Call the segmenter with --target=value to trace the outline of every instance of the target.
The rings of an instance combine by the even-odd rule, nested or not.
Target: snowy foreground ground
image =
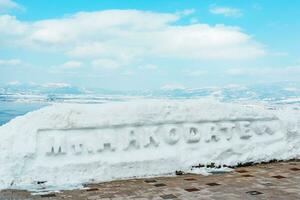
[[[234,165],[247,162],[260,162],[275,159],[283,160],[300,157],[300,111],[288,106],[283,106],[271,109],[262,105],[245,105],[229,103],[222,103],[210,100],[139,100],[141,101],[119,102],[93,105],[73,104],[57,104],[29,113],[24,116],[18,117],[7,124],[0,127],[0,189],[10,188],[19,189],[38,190],[41,184],[48,189],[63,189],[79,187],[82,183],[107,181],[126,178],[141,177],[147,177],[173,174],[176,170],[200,172],[191,167],[199,164]]]

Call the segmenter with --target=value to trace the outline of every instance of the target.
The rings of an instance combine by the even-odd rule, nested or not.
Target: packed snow
[[[119,179],[165,175],[172,175],[177,170],[189,172],[204,173],[203,169],[193,169],[193,166],[210,164],[231,166],[247,162],[261,162],[276,159],[282,160],[300,157],[300,111],[289,107],[278,107],[272,109],[263,105],[245,105],[234,103],[223,103],[209,99],[207,100],[144,100],[124,102],[114,102],[102,104],[55,104],[16,118],[8,123],[0,127],[0,189],[12,188],[19,189],[37,190],[42,188],[55,189],[66,189],[80,186],[84,183],[109,181]]]

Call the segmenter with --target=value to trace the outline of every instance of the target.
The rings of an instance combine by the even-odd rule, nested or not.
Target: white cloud
[[[21,8],[21,6],[15,2],[11,0],[0,0],[0,12],[1,12],[12,9],[17,9]]]
[[[231,68],[229,69],[225,72],[229,75],[233,76],[237,76],[246,75],[248,72],[249,74],[249,69],[237,68]]]
[[[262,6],[260,4],[256,3],[254,3],[252,7],[253,7],[253,9],[258,11],[262,10]]]
[[[21,83],[19,81],[15,80],[8,82],[7,85],[19,85]]]
[[[185,9],[185,10],[177,12],[176,14],[184,16],[187,16],[192,14],[196,12],[196,10],[194,9]]]
[[[186,70],[182,71],[188,76],[193,77],[199,77],[204,75],[207,74],[207,71],[199,69],[197,70]]]
[[[117,69],[122,66],[121,65],[120,63],[111,59],[96,59],[98,60],[93,60],[91,64],[93,64],[91,65],[97,69],[106,70],[113,70]]]
[[[71,60],[71,61],[66,62],[60,66],[62,67],[60,68],[67,69],[74,69],[82,67],[82,63],[78,61]]]
[[[169,84],[164,85],[159,89],[166,90],[182,90],[186,88],[181,84],[175,83],[171,83]]]
[[[123,72],[123,75],[126,76],[130,76],[134,75],[134,72],[131,70],[127,70]]]
[[[96,43],[90,43],[80,44],[71,49],[67,52],[67,56],[68,55],[72,57],[90,58],[97,57],[100,55],[102,55],[106,53],[104,52],[111,51],[106,48],[104,44],[94,42]]]
[[[220,15],[224,15],[226,17],[241,17],[243,14],[241,10],[239,9],[228,7],[216,7],[214,6],[210,8],[210,12],[213,14]]]
[[[273,51],[275,52],[269,52],[269,55],[274,56],[282,57],[287,56],[290,54],[287,52]]]
[[[300,89],[295,87],[287,87],[283,89],[290,92],[300,92]]]
[[[76,74],[78,73],[77,69],[79,69],[83,67],[83,63],[75,60],[71,60],[59,65],[54,65],[49,67],[48,72],[51,74]]]
[[[86,59],[96,66],[103,68],[117,68],[128,65],[138,65],[142,62],[148,62],[154,59],[165,58],[174,60],[178,59],[185,60],[228,60],[251,59],[265,55],[265,50],[263,46],[257,42],[249,35],[243,32],[237,27],[218,25],[213,26],[206,24],[195,22],[194,24],[178,25],[175,23],[182,18],[184,14],[191,14],[193,10],[184,11],[183,13],[159,13],[134,10],[107,10],[96,12],[82,12],[62,18],[45,20],[30,22],[19,21],[15,17],[7,15],[0,17],[0,44],[5,45],[21,47],[28,49],[42,51],[54,51],[52,52],[63,54],[72,59]]]
[[[190,19],[190,23],[192,24],[196,24],[200,22],[199,21],[197,18],[194,17]]]
[[[266,78],[271,77],[275,79],[276,78],[286,78],[286,79],[294,77],[299,77],[300,75],[300,66],[283,66],[281,67],[262,67],[248,68],[250,67],[244,68],[231,68],[226,71],[227,76],[228,75],[235,76],[245,76],[258,77],[262,77]]]
[[[33,41],[42,42],[53,44],[63,44],[71,41],[76,42],[80,39],[87,41],[91,39],[96,40],[102,40],[104,36],[108,37],[107,33],[113,36],[122,33],[128,33],[138,31],[148,31],[155,30],[164,26],[166,23],[175,21],[180,17],[173,14],[161,14],[135,10],[105,10],[107,11],[91,12],[81,12],[65,18],[39,21],[32,24],[34,30],[30,37]],[[124,29],[129,28],[128,32]]]
[[[67,83],[46,83],[42,85],[43,87],[48,88],[62,88],[71,87],[71,85]]]
[[[157,70],[158,68],[158,66],[153,64],[145,64],[147,65],[143,65],[139,66],[139,69],[146,70]]]
[[[21,64],[23,62],[21,60],[17,59],[2,60],[0,58],[0,66],[16,66]]]

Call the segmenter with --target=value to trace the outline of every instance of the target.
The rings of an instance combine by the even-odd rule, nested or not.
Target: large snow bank
[[[180,101],[145,100],[141,101],[100,104],[96,105],[68,104],[59,104],[50,106],[14,119],[9,123],[0,127],[0,188],[20,188],[31,189],[44,180],[47,187],[64,188],[88,182],[99,182],[125,178],[149,176],[170,174],[177,170],[189,170],[193,165],[214,163],[218,164],[235,165],[239,163],[267,161],[271,159],[287,159],[300,157],[300,122],[299,111],[289,109],[269,110],[263,106],[231,104],[204,100],[190,100]]]

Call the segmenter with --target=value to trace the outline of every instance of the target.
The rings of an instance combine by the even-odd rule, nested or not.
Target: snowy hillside
[[[163,88],[156,90],[130,91],[119,91],[100,89],[92,89],[80,88],[66,84],[36,85],[24,84],[0,86],[0,101],[11,102],[58,102],[81,103],[101,103],[111,101],[122,101],[130,99],[152,98],[183,99],[190,99],[206,97],[213,97],[221,101],[229,102],[232,101],[263,101],[273,103],[287,104],[296,103],[300,103],[300,83],[294,83],[284,82],[282,83],[262,84],[250,85],[246,86],[232,85],[220,87],[187,88]]]
[[[300,111],[287,107],[273,108],[272,110],[260,105],[245,105],[229,103],[222,103],[210,99],[206,100],[146,100],[89,105],[81,104],[60,104],[49,106],[16,118],[7,124],[0,127],[0,188],[13,188],[38,189],[43,182],[43,187],[60,189],[72,187],[88,182],[97,182],[128,178],[171,174],[178,170],[189,171],[193,165],[215,163],[219,165],[237,165],[238,163],[267,161],[273,159],[281,159],[300,158]]]

